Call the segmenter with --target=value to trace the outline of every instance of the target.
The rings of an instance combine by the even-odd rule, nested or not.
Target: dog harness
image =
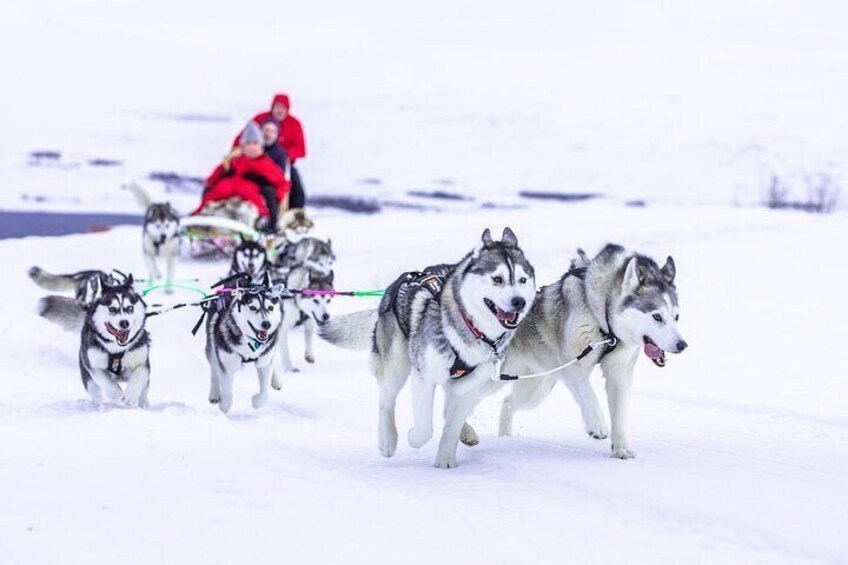
[[[401,330],[405,337],[409,338],[411,321],[408,314],[410,310],[408,306],[419,289],[426,289],[436,301],[440,300],[448,276],[452,269],[452,265],[438,265],[427,268],[423,271],[411,271],[403,274],[386,290],[386,298],[380,308],[380,313],[385,313],[391,310],[395,315]],[[460,307],[460,313],[464,322],[475,338],[487,344],[498,357],[497,350],[506,333],[493,340],[476,327]],[[463,361],[456,349],[451,346],[454,357],[454,361],[449,370],[449,376],[453,379],[458,379],[474,371],[476,365],[472,366]]]
[[[122,371],[122,361],[124,354],[123,352],[121,353],[109,354],[108,361],[108,371],[115,375],[120,375]]]

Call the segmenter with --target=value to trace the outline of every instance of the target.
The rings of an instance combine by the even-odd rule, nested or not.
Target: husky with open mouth
[[[635,364],[641,352],[660,368],[666,366],[666,353],[680,353],[688,346],[676,327],[679,317],[678,293],[675,285],[676,265],[670,256],[662,267],[649,257],[628,251],[617,245],[608,245],[591,261],[581,249],[560,281],[542,288],[530,313],[517,332],[504,362],[503,373],[521,375],[547,371],[579,358],[577,362],[553,374],[519,380],[503,402],[500,420],[500,435],[511,435],[514,412],[536,407],[547,397],[556,382],[562,380],[579,405],[586,431],[592,438],[603,439],[610,435],[610,428],[589,379],[595,366],[600,365],[605,380],[611,423],[611,456],[623,459],[634,458],[627,432],[629,397]]]
[[[84,315],[79,358],[82,383],[94,402],[100,402],[103,396],[113,401],[120,401],[131,407],[147,407],[150,369],[149,358],[150,337],[145,327],[146,306],[141,296],[133,288],[133,278],[131,274],[121,284],[105,285],[99,290],[99,298],[90,305]]]
[[[249,364],[255,365],[259,381],[259,392],[251,398],[254,408],[261,408],[267,402],[279,329],[282,319],[282,309],[279,297],[271,293],[272,283],[270,274],[266,273],[262,279],[262,284],[251,283],[249,278],[244,279],[248,282],[228,296],[220,310],[210,312],[206,322],[206,356],[210,366],[211,378],[209,401],[214,404],[218,404],[221,412],[228,413],[232,405],[233,378],[235,373]]]
[[[433,402],[436,384],[445,390],[445,422],[435,461],[438,468],[451,468],[457,466],[456,451],[461,435],[468,440],[464,422],[482,398],[498,386],[491,379],[523,318],[529,311],[535,297],[534,270],[525,257],[512,230],[506,227],[501,241],[494,241],[487,228],[475,249],[456,264],[431,267],[419,273],[405,273],[390,286],[377,311],[369,311],[338,317],[319,327],[319,335],[332,343],[349,348],[372,349],[372,369],[379,385],[379,449],[386,458],[394,455],[398,438],[395,417],[396,399],[411,373],[414,425],[408,435],[410,446],[417,448],[427,443],[433,434]]]

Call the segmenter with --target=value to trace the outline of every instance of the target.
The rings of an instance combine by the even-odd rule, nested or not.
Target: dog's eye
[[[526,277],[522,277],[519,279],[519,283],[521,284],[525,284],[527,283],[527,279]]]
[[[272,312],[274,310],[274,306],[273,305],[269,305],[267,308],[268,313],[269,312]]]
[[[112,314],[117,314],[118,312],[118,308],[114,307],[109,307],[109,313]]]
[[[663,320],[662,316],[658,313],[654,313],[656,314],[653,314],[653,319],[658,322],[662,322]]]
[[[501,285],[505,282],[502,276],[498,275],[499,276],[494,276],[493,275],[492,280],[495,285]]]
[[[125,312],[129,314],[132,314],[134,310],[134,306],[130,305],[125,308]]]
[[[679,321],[679,317],[680,317],[678,313],[676,316],[675,314],[675,321]]]
[[[254,312],[258,312],[258,308],[255,306],[250,306],[250,310]]]

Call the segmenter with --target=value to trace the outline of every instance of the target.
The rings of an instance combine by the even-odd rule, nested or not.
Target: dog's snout
[[[119,323],[119,327],[122,329],[127,329],[129,326],[129,321],[127,320],[121,320]]]
[[[522,310],[526,304],[526,300],[522,297],[516,296],[512,298],[511,303],[514,310]]]
[[[271,328],[271,322],[267,320],[263,320],[265,321],[262,321],[261,326],[264,330],[267,330]]]
[[[676,343],[677,348],[677,352],[680,353],[684,351],[688,346],[688,343],[684,340],[681,340]]]

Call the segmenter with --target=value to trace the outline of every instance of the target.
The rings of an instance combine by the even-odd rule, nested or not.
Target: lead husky
[[[395,421],[396,398],[412,370],[412,392],[414,424],[408,435],[409,444],[416,448],[423,446],[433,435],[432,418],[434,390],[437,383],[445,389],[445,422],[435,462],[438,468],[456,467],[456,449],[466,419],[486,393],[496,387],[491,378],[516,329],[532,303],[535,295],[534,270],[525,257],[512,230],[505,228],[501,241],[493,241],[487,228],[478,246],[457,264],[436,266],[415,275],[404,275],[391,285],[377,312],[363,312],[337,318],[319,328],[319,334],[330,342],[353,348],[368,348],[369,340],[362,337],[372,335],[372,368],[380,389],[379,412],[379,449],[384,456],[391,457],[395,453],[398,436]]]
[[[500,436],[511,435],[515,411],[534,408],[546,398],[557,380],[563,381],[579,405],[586,431],[592,437],[604,440],[610,433],[602,409],[589,380],[593,367],[599,363],[604,376],[612,427],[611,448],[613,458],[629,459],[637,455],[630,448],[627,431],[629,396],[634,367],[640,349],[659,367],[666,366],[665,352],[680,353],[688,346],[676,328],[679,317],[678,295],[674,282],[676,271],[674,260],[669,256],[662,268],[646,256],[630,252],[617,245],[607,245],[591,262],[581,249],[569,270],[557,283],[542,288],[530,313],[517,332],[504,363],[504,373],[525,374],[549,370],[576,358],[591,344],[608,339],[611,343],[595,348],[574,364],[552,375],[519,380],[503,402],[500,420]]]
[[[120,400],[128,406],[147,407],[149,382],[149,335],[145,328],[146,306],[142,298],[133,288],[133,278],[130,274],[124,282],[114,285],[106,284],[97,290],[97,299],[87,306],[73,298],[54,296],[50,302],[49,315],[42,311],[44,317],[67,328],[82,327],[79,360],[82,382],[93,401],[100,402],[104,393],[108,399],[115,401]],[[122,391],[120,383],[126,383],[126,388]],[[95,284],[100,285],[99,277]]]
[[[166,268],[166,283],[171,283],[174,279],[174,275],[176,260],[179,254],[180,243],[179,234],[179,215],[170,203],[160,203],[152,202],[148,194],[138,185],[134,183],[129,186],[139,203],[145,210],[145,214],[143,226],[142,247],[150,279],[154,280],[160,279],[162,275],[157,263],[157,258],[164,257]],[[172,288],[166,286],[165,291],[169,293],[174,292]]]
[[[255,363],[259,381],[259,392],[251,398],[254,408],[261,408],[267,401],[278,332],[282,317],[279,299],[271,290],[271,276],[266,274],[262,285],[250,284],[232,293],[223,309],[209,314],[206,324],[206,356],[211,369],[210,403],[219,404],[220,411],[227,413],[232,407],[233,374],[248,364]]]

